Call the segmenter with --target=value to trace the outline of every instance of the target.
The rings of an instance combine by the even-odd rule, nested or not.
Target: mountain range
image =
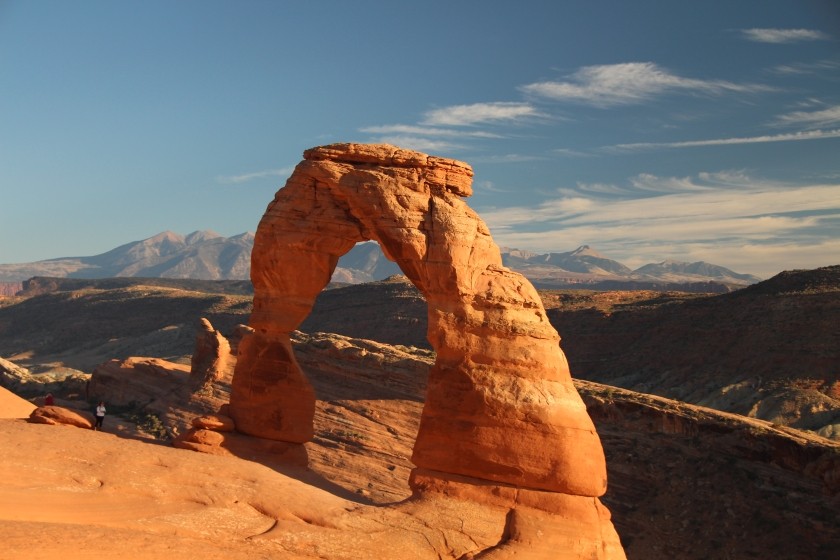
[[[137,277],[186,278],[208,280],[243,280],[249,278],[251,250],[254,242],[254,234],[249,232],[230,237],[224,237],[212,231],[197,231],[185,236],[167,231],[144,240],[128,243],[99,255],[83,257],[66,257],[19,264],[0,264],[0,282],[15,283],[37,276],[78,278]],[[702,262],[687,263],[667,260],[659,263],[651,263],[634,270],[602,255],[587,244],[569,252],[540,254],[517,249],[501,248],[503,264],[523,274],[537,286],[546,288],[581,287],[596,289],[665,289],[691,291],[721,292],[759,282],[760,278],[747,274],[740,274],[721,266]],[[376,242],[359,243],[340,259],[333,277],[334,282],[353,284],[381,280],[401,272],[398,266],[386,258]]]

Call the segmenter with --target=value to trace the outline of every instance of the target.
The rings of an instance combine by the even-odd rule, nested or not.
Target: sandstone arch
[[[255,292],[250,335],[241,341],[229,408],[239,430],[255,436],[293,442],[307,442],[312,436],[315,395],[296,362],[288,336],[310,312],[317,295],[328,282],[339,258],[359,241],[375,240],[427,298],[429,317],[428,337],[438,356],[429,378],[428,392],[412,460],[422,475],[464,476],[521,488],[584,497],[599,497],[606,490],[606,469],[600,441],[570,378],[568,365],[537,293],[524,277],[503,267],[500,252],[483,221],[462,200],[471,194],[472,169],[466,164],[385,145],[340,144],[310,149],[266,210],[257,230],[252,257],[252,276]]]

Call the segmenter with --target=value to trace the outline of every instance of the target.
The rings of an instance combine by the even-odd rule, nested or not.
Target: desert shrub
[[[168,431],[159,417],[155,414],[144,412],[136,412],[129,415],[127,419],[137,425],[139,429],[148,434],[153,436],[157,439],[168,439]]]

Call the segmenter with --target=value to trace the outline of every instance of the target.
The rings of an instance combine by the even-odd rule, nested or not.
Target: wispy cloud
[[[423,152],[435,152],[439,153],[464,149],[464,146],[447,140],[441,140],[422,136],[404,135],[387,135],[375,137],[375,142],[389,144]]]
[[[474,185],[476,189],[483,192],[500,193],[508,193],[513,192],[509,189],[501,188],[491,181],[488,180],[479,182]]]
[[[406,125],[399,124],[395,125],[370,126],[359,129],[362,132],[373,134],[392,134],[422,136],[447,137],[499,138],[503,138],[501,135],[484,131],[472,130],[460,130],[436,127],[427,127],[415,125]]]
[[[519,102],[490,102],[464,105],[457,105],[430,110],[424,114],[423,124],[437,126],[464,126],[488,123],[513,122],[529,118],[540,117],[541,115],[537,109],[529,103]]]
[[[840,104],[820,110],[812,111],[797,111],[782,115],[776,118],[775,124],[785,126],[803,126],[808,129],[817,129],[840,125]]]
[[[505,102],[494,102],[451,106],[436,109],[426,112],[421,123],[414,125],[399,124],[389,125],[369,126],[358,129],[364,133],[374,135],[373,141],[393,144],[417,150],[431,152],[455,151],[465,149],[464,141],[475,139],[496,139],[505,138],[501,134],[473,128],[477,125],[488,124],[510,124],[542,115],[529,103]],[[525,156],[501,156],[509,161],[524,161]]]
[[[830,36],[822,31],[806,29],[752,28],[741,30],[742,35],[748,40],[756,42],[779,44],[804,41],[825,40],[829,40]]]
[[[576,158],[581,157],[591,157],[593,154],[577,150],[570,149],[566,148],[557,148],[552,151],[556,154],[567,157],[572,157]]]
[[[494,155],[480,156],[471,158],[471,161],[475,163],[486,163],[495,164],[499,163],[503,164],[508,163],[517,163],[535,161],[544,159],[542,156],[526,154],[503,154],[499,155]]]
[[[561,197],[536,205],[490,210],[481,212],[498,244],[537,251],[568,250],[588,242],[613,258],[634,266],[668,257],[680,260],[705,260],[765,277],[794,265],[803,251],[831,265],[840,253],[840,200],[837,196],[839,184],[807,185],[784,185],[753,179],[742,172],[702,173],[690,178],[659,177],[643,174],[628,180],[629,186],[596,185],[590,190],[578,186],[578,194],[567,191]],[[615,197],[616,191],[651,185],[662,191],[646,197]],[[834,249],[829,253],[814,253],[815,246]],[[762,260],[772,254],[776,260]]]
[[[620,185],[608,183],[588,183],[578,182],[575,191],[562,190],[567,195],[574,191],[598,197],[607,195],[612,199],[623,198],[634,198],[642,195],[648,197],[654,194],[673,194],[685,192],[708,191],[718,187],[735,188],[747,188],[755,185],[755,180],[748,176],[744,171],[736,170],[715,172],[699,172],[696,178],[690,177],[662,177],[647,173],[641,173],[628,179],[626,184]],[[776,183],[765,180],[761,184],[769,186],[780,186]]]
[[[633,188],[642,191],[658,193],[668,193],[707,190],[712,187],[697,183],[689,177],[660,177],[652,174],[642,173],[628,180]]]
[[[604,150],[610,152],[654,150],[659,149],[686,148],[712,146],[794,141],[815,140],[840,137],[840,129],[833,129],[829,130],[812,130],[790,133],[749,137],[739,137],[684,141],[655,143],[633,143],[619,144],[602,148]]]
[[[720,94],[726,92],[747,92],[766,91],[770,89],[766,86],[754,84],[740,84],[719,80],[703,80],[683,77],[673,74],[651,62],[634,62],[620,64],[589,66],[581,68],[561,81],[548,81],[529,84],[520,88],[527,94],[558,101],[571,101],[601,107],[607,107],[640,103],[671,91],[680,91],[694,93]]]
[[[777,66],[771,70],[777,74],[788,75],[798,75],[817,74],[826,78],[836,77],[837,70],[840,69],[840,61],[828,59],[815,62],[805,62],[786,64]]]
[[[220,176],[216,177],[217,182],[224,184],[240,184],[256,180],[274,177],[288,177],[292,172],[294,168],[292,167],[288,167],[284,168],[274,169],[228,176]]]

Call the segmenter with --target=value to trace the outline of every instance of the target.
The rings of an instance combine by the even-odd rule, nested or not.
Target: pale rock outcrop
[[[48,393],[65,396],[73,396],[84,395],[90,375],[78,370],[67,368],[59,368],[48,372],[35,374],[28,369],[20,366],[10,361],[0,358],[0,385],[16,394],[28,397],[42,397]]]
[[[199,322],[194,351],[191,361],[191,375],[196,383],[203,385],[221,379],[224,375],[229,365],[231,350],[229,342],[219,331],[215,330],[208,319],[202,318]]]
[[[454,475],[474,480],[475,495],[489,501],[495,491],[486,484],[558,496],[544,501],[555,522],[566,527],[567,540],[553,542],[556,547],[580,541],[578,557],[613,559],[624,557],[608,514],[597,498],[606,491],[606,467],[600,440],[570,377],[568,365],[535,288],[522,276],[502,266],[501,254],[484,222],[461,199],[471,194],[472,170],[467,164],[386,145],[339,144],[310,149],[264,214],[256,233],[251,272],[255,293],[250,325],[254,331],[241,338],[229,409],[239,431],[264,438],[301,443],[312,439],[315,396],[292,351],[290,334],[309,313],[319,292],[327,285],[340,257],[360,241],[375,240],[424,295],[428,304],[428,338],[436,353],[412,460],[418,468],[412,484],[417,493],[441,491],[441,485]],[[530,505],[511,503],[511,540],[492,557],[507,558],[527,549],[539,516]]]

